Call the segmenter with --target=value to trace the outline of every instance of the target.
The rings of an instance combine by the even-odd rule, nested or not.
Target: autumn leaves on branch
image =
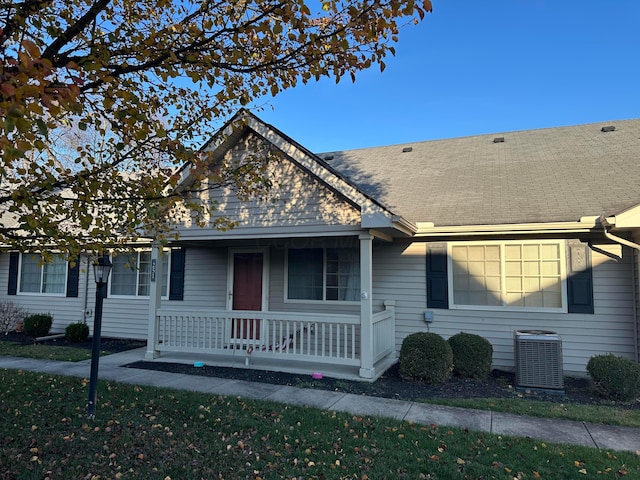
[[[377,63],[382,71],[386,55],[393,52],[401,26],[422,20],[432,3],[394,0],[368,1],[276,1],[240,0],[236,2],[200,0],[29,0],[0,4],[0,149],[2,153],[0,193],[0,242],[7,247],[23,250],[47,244],[73,256],[83,249],[130,241],[145,235],[164,236],[171,228],[172,209],[178,205],[215,216],[215,205],[204,205],[186,191],[176,194],[177,170],[188,163],[200,177],[196,188],[235,184],[245,192],[259,194],[271,185],[248,164],[238,168],[218,165],[216,180],[207,182],[211,159],[198,148],[237,109],[296,85],[325,77],[355,79],[356,73]],[[264,167],[264,158],[256,163],[256,170]]]

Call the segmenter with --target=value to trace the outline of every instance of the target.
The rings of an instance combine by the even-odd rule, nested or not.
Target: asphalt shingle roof
[[[347,177],[361,189],[410,221],[433,222],[437,226],[473,225],[576,221],[583,216],[612,215],[640,204],[640,119],[634,119],[573,126],[475,136],[320,154],[330,166]],[[615,131],[602,132],[601,127],[615,125]],[[504,137],[504,143],[493,143],[496,137]],[[402,152],[410,146],[412,151]]]

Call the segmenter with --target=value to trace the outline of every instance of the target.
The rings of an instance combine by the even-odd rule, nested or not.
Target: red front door
[[[233,281],[232,310],[246,310],[261,311],[262,307],[263,285],[262,286],[263,274],[263,252],[235,252],[233,259]],[[246,339],[259,339],[260,335],[260,319],[235,319],[233,329],[235,338]]]

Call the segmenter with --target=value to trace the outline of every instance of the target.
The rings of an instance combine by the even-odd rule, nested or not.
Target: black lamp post
[[[98,368],[100,352],[103,300],[106,296],[107,292],[107,284],[112,265],[107,257],[100,257],[93,265],[96,287],[96,296],[94,316],[94,324],[92,342],[92,351],[90,377],[87,414],[88,418],[92,420],[95,416],[97,396]]]

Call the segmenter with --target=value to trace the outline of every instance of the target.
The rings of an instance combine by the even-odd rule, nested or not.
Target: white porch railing
[[[385,303],[385,310],[381,312],[374,314],[372,322],[373,326],[373,360],[374,364],[383,358],[395,352],[395,301],[389,301]]]
[[[157,339],[153,349],[160,352],[177,352],[211,354],[232,354],[241,353],[255,357],[288,358],[292,360],[357,366],[361,366],[361,318],[357,315],[323,314],[294,312],[246,311],[200,311],[184,309],[159,309],[156,314],[156,325]],[[395,352],[395,302],[385,302],[385,310],[373,315],[372,321],[373,349],[373,363]]]
[[[253,356],[294,356],[298,360],[305,360],[330,363],[359,365],[359,345],[360,317],[353,315],[328,315],[303,313],[248,311],[197,311],[160,309],[157,314],[158,326],[158,342],[155,348],[160,351],[206,353],[231,353],[235,350],[245,350]]]

